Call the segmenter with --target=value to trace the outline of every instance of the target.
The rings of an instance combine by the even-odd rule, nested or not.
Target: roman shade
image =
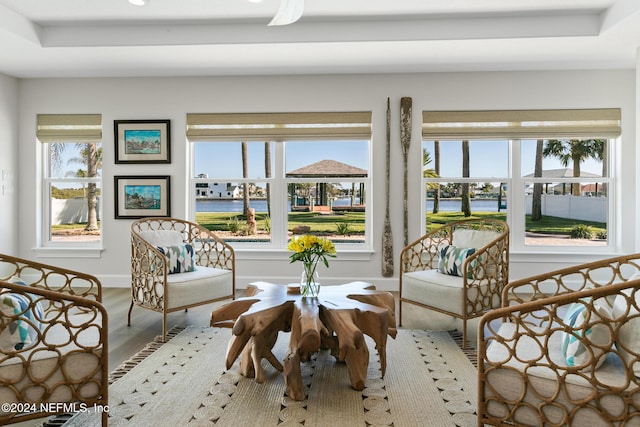
[[[187,137],[191,142],[206,141],[269,141],[327,139],[371,139],[371,112],[318,112],[298,113],[193,113],[187,114]]]
[[[70,142],[85,143],[96,143],[102,141],[102,135],[101,114],[39,114],[37,117],[37,139],[44,143],[66,143]]]
[[[531,110],[451,111],[423,111],[423,120],[422,131],[423,139],[445,140],[450,139],[523,139],[527,138],[540,139],[587,138],[614,138],[620,135],[621,131],[620,123],[621,113],[619,107],[610,109]]]

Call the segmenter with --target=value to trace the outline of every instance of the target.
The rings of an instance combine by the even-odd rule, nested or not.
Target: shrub
[[[343,223],[335,223],[337,234],[342,235],[346,235],[350,233],[350,227],[349,223],[345,223],[347,222]]]
[[[576,239],[593,239],[593,232],[590,226],[583,224],[579,224],[572,228],[570,233],[570,237]]]
[[[227,226],[229,231],[233,233],[238,233],[238,231],[240,231],[242,226],[238,218],[236,217],[231,217],[227,222]]]
[[[596,238],[599,239],[606,240],[607,238],[607,231],[605,230],[598,230],[596,234]]]
[[[264,229],[266,233],[270,234],[271,232],[271,226],[270,217],[266,216],[264,220]]]

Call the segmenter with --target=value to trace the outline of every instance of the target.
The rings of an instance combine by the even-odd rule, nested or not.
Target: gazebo
[[[542,171],[542,178],[573,178],[573,168],[562,168],[560,169],[551,169]],[[600,178],[603,176],[584,171],[581,171],[580,177],[583,178],[585,177],[590,178]],[[565,195],[566,191],[566,183],[561,183],[561,194]],[[549,193],[549,185],[548,182],[545,186],[545,193]],[[528,174],[523,177],[527,178],[534,177],[534,174]],[[553,186],[551,191],[555,192],[555,186]],[[596,194],[598,190],[596,183]],[[570,185],[572,188],[573,184]]]
[[[322,160],[317,162],[286,173],[286,178],[352,178],[357,177],[362,178],[368,176],[368,171],[357,167],[333,160]],[[316,184],[315,193],[309,196],[309,203],[308,207],[309,211],[330,211],[334,207],[330,206],[326,182],[321,182]],[[296,184],[291,184],[290,190],[292,209],[299,207],[295,189]],[[359,203],[357,207],[362,208],[365,203],[365,197],[364,184],[360,183],[359,189],[360,199]],[[350,208],[355,209],[354,201],[355,183],[352,187]]]

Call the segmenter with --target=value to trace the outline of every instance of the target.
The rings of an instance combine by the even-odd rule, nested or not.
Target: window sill
[[[91,247],[67,246],[63,247],[59,246],[57,247],[38,247],[33,249],[39,258],[100,258],[101,254],[104,249],[103,247]]]

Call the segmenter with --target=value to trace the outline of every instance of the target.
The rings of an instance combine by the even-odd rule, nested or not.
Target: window
[[[536,250],[543,246],[552,246],[559,251],[579,248],[584,251],[613,250],[615,194],[615,182],[609,167],[614,152],[616,138],[620,135],[620,109],[601,109],[597,110],[564,110],[423,112],[423,187],[425,227],[430,229],[442,223],[465,218],[465,209],[468,215],[500,218],[510,222],[512,248]]]
[[[65,247],[72,246],[99,247],[101,242],[102,148],[101,115],[62,115],[48,114],[38,116],[37,138],[42,143],[43,163],[43,199],[44,213],[42,224],[41,246],[58,246]]]
[[[339,247],[371,249],[369,196],[371,112],[347,112],[343,113],[189,114],[187,134],[192,148],[191,192],[192,210],[196,222],[214,231],[227,241],[239,247],[285,248],[290,238],[297,234],[318,234],[329,238]],[[251,213],[246,210],[251,209],[256,218],[248,218]]]

